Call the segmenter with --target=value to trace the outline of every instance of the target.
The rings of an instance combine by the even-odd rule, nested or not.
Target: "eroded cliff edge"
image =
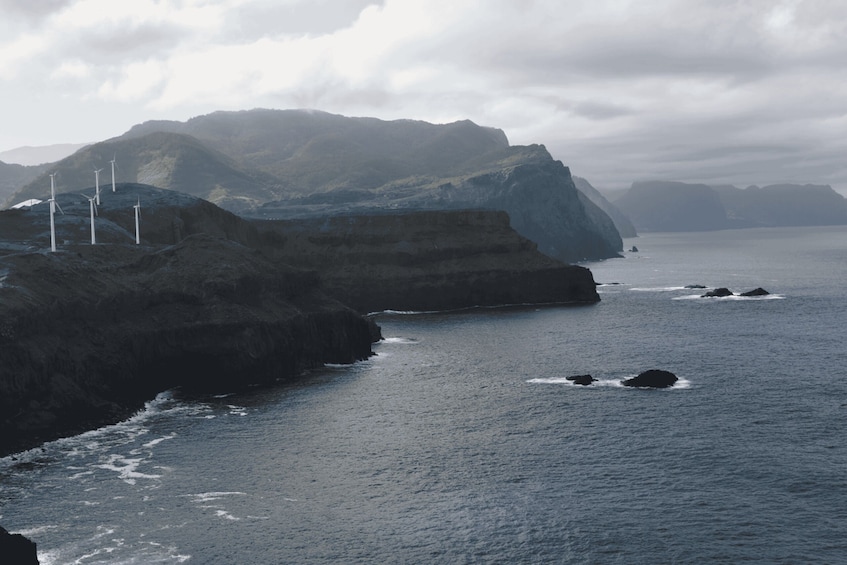
[[[113,245],[80,247],[56,254],[32,253],[4,257],[0,310],[0,454],[125,418],[157,393],[177,386],[201,391],[236,390],[247,385],[295,378],[307,369],[326,363],[349,363],[369,357],[374,333],[371,322],[319,291],[315,274],[273,264],[239,243],[196,234],[175,245],[152,251]]]

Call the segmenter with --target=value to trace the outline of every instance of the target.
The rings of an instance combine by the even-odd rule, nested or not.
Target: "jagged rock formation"
[[[183,122],[158,121],[141,124],[123,136],[90,146],[54,165],[62,191],[93,184],[92,165],[106,168],[101,179],[109,179],[108,163],[114,156],[119,164],[119,179],[151,184],[194,195],[246,216],[282,219],[311,216],[374,213],[381,210],[458,209],[476,208],[507,211],[515,230],[537,243],[542,252],[564,261],[613,257],[623,249],[619,234],[607,214],[576,189],[568,169],[539,145],[511,147],[503,131],[479,126],[467,120],[443,125],[408,120],[386,121],[369,118],[350,118],[321,112],[258,110],[246,112],[219,112]],[[32,198],[46,199],[50,184],[45,172],[7,201],[6,206]]]

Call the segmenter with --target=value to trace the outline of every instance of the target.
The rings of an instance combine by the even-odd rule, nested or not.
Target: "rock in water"
[[[567,380],[575,382],[574,384],[586,386],[591,384],[595,379],[589,374],[584,375],[578,375],[570,376],[566,377]]]
[[[673,386],[678,379],[676,375],[668,371],[651,369],[642,373],[635,377],[621,381],[624,386],[632,387],[655,388],[665,388]]]
[[[740,296],[747,297],[763,296],[771,294],[769,292],[760,287],[756,288],[756,289],[746,292],[740,294]]]
[[[722,288],[717,288],[702,295],[701,297],[722,297],[733,296],[733,293],[728,289],[724,287],[720,287]]]
[[[11,534],[0,525],[0,560],[5,565],[39,565],[36,543],[20,534]]]

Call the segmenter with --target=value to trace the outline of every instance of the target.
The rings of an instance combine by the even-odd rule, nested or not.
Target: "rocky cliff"
[[[475,306],[554,303],[591,304],[599,300],[592,275],[587,268],[560,263],[537,251],[536,245],[511,229],[506,213],[490,211],[431,211],[405,214],[388,214],[261,222],[256,223],[266,242],[264,249],[278,261],[317,271],[327,293],[362,313],[386,310],[419,311],[445,310]]]
[[[58,252],[49,252],[49,205],[0,212],[0,399],[0,455],[127,416],[159,391],[174,387],[204,390],[233,390],[253,383],[295,378],[304,370],[324,363],[345,363],[368,357],[379,330],[360,313],[387,309],[431,310],[518,303],[594,303],[599,299],[589,270],[560,263],[538,252],[535,245],[511,230],[506,213],[489,211],[441,211],[288,221],[245,220],[208,202],[171,191],[143,185],[120,184],[115,193],[104,191],[95,221],[98,245],[88,243],[90,224],[88,197],[70,193],[56,195],[64,213],[55,215]],[[142,245],[134,245],[133,205],[142,205]]]
[[[58,436],[123,418],[160,391],[175,387],[203,390],[235,390],[253,383],[295,378],[304,370],[325,363],[349,363],[370,356],[373,333],[372,323],[319,291],[315,274],[271,263],[239,243],[197,234],[174,245],[151,250],[119,245],[71,246],[56,254],[40,252],[8,255],[0,263],[0,359],[0,455]]]

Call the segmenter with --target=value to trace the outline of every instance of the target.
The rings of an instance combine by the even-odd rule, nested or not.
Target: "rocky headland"
[[[176,387],[199,391],[236,390],[244,386],[298,378],[307,369],[326,363],[348,363],[367,358],[380,331],[365,312],[384,310],[440,310],[485,305],[533,303],[591,304],[599,300],[590,271],[566,265],[541,254],[533,243],[514,232],[505,213],[490,211],[455,211],[355,216],[293,221],[246,220],[201,199],[145,185],[119,184],[115,193],[103,191],[95,222],[97,245],[90,245],[89,203],[86,196],[67,192],[56,196],[64,214],[56,213],[57,253],[50,253],[48,204],[0,212],[0,426],[0,455],[127,417],[160,391]],[[141,204],[141,245],[134,245],[133,205]]]

